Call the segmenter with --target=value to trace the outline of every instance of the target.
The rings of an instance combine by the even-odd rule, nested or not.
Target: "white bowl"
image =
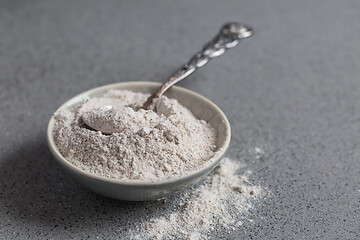
[[[167,179],[161,179],[153,181],[147,180],[122,180],[107,178],[89,173],[73,165],[62,156],[57,147],[54,141],[53,133],[54,123],[54,116],[50,119],[47,130],[47,139],[50,150],[57,160],[67,171],[70,175],[76,179],[86,187],[99,194],[109,197],[123,200],[136,201],[155,200],[185,189],[201,180],[217,166],[229,145],[231,136],[231,132],[229,123],[225,115],[216,105],[206,98],[194,92],[174,85],[165,95],[171,98],[177,99],[179,103],[191,110],[198,119],[202,119],[210,123],[216,130],[218,135],[216,140],[217,154],[211,159],[200,169],[190,172],[184,176]],[[89,98],[100,97],[109,89],[128,90],[145,93],[152,93],[162,84],[153,82],[124,82],[107,85],[89,90],[74,97],[62,105],[59,109],[69,109]]]

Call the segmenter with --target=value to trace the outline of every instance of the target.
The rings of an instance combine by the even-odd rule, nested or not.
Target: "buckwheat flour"
[[[230,231],[235,230],[241,226],[244,221],[252,221],[245,215],[251,207],[252,208],[252,200],[261,196],[262,190],[260,186],[249,185],[248,176],[252,173],[248,171],[239,176],[238,171],[240,167],[239,163],[228,158],[224,158],[212,174],[208,176],[202,184],[178,196],[179,201],[173,206],[169,207],[171,211],[161,211],[160,216],[151,218],[141,223],[137,230],[133,231],[132,238],[135,239],[207,239],[212,230],[224,228]]]
[[[161,178],[168,178],[181,175],[189,171],[195,170],[211,159],[215,154],[216,148],[215,144],[216,132],[207,122],[195,118],[193,114],[174,99],[163,97],[157,100],[152,107],[157,110],[143,110],[135,111],[129,106],[143,104],[149,95],[123,90],[110,90],[102,97],[90,99],[84,103],[70,110],[61,110],[55,113],[54,140],[61,154],[70,162],[76,166],[88,172],[106,177],[120,179],[128,179],[155,180]],[[84,122],[83,118],[100,127],[104,128],[102,132],[89,129]]]

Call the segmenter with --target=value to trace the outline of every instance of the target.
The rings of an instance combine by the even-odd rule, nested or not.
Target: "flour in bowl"
[[[195,117],[190,111],[175,100],[164,96],[159,99],[155,99],[151,110],[142,110],[135,111],[129,106],[140,105],[147,100],[148,94],[138,93],[126,90],[110,90],[101,97],[97,98],[92,98],[80,105],[69,110],[61,109],[55,113],[54,140],[61,154],[74,165],[88,172],[101,176],[118,179],[125,179],[152,180],[175,177],[197,169],[202,166],[212,158],[216,152],[215,140],[217,135],[215,129],[208,123]],[[92,113],[90,120],[99,125],[105,124],[108,131],[102,132],[91,129],[84,123],[82,115]]]

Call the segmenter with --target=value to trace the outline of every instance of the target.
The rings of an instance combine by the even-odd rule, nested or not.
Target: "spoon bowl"
[[[226,117],[219,107],[206,98],[194,92],[177,86],[174,86],[164,94],[168,97],[177,99],[179,103],[191,110],[197,119],[202,119],[210,123],[217,130],[216,147],[216,154],[201,167],[180,177],[176,177],[156,180],[124,180],[108,178],[96,175],[85,171],[75,166],[65,159],[59,151],[55,143],[53,134],[55,119],[51,117],[47,130],[47,141],[50,149],[55,158],[66,171],[83,185],[94,192],[112,198],[131,201],[139,201],[154,200],[165,197],[187,188],[203,179],[208,174],[219,164],[230,143],[231,131],[229,123]],[[69,100],[58,109],[70,109],[82,103],[90,98],[100,97],[107,91],[111,89],[122,90],[126,90],[152,94],[162,83],[148,82],[123,82],[102,86],[82,93]]]

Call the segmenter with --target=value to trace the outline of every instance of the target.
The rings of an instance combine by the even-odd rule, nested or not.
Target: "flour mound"
[[[69,162],[86,171],[104,177],[119,179],[155,180],[162,178],[169,178],[183,175],[188,172],[198,169],[215,155],[215,147],[216,131],[209,123],[195,118],[191,111],[184,107],[175,100],[164,97],[155,100],[151,107],[157,111],[149,110],[143,110],[135,111],[129,106],[140,105],[147,100],[148,95],[124,90],[109,90],[103,97],[89,99],[84,103],[69,110],[60,110],[55,113],[54,140],[60,152]],[[105,128],[104,132],[96,131],[90,128],[84,123],[83,118]]]

